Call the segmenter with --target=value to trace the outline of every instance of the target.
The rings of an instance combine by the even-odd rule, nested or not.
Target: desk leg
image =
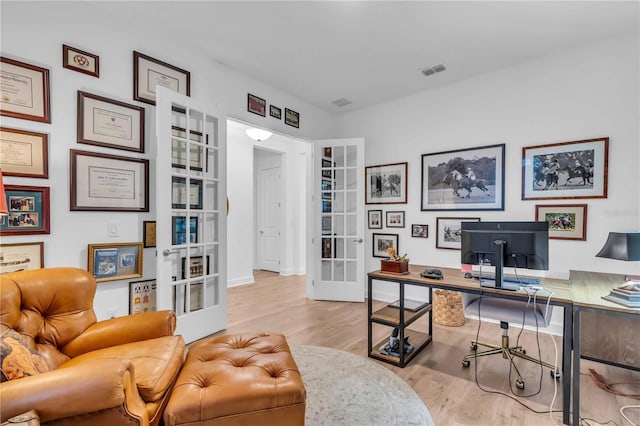
[[[571,381],[572,377],[571,372],[571,351],[573,339],[573,308],[564,305],[563,309],[564,313],[563,330],[562,363],[563,408],[563,423],[569,425],[570,421]]]
[[[399,361],[400,367],[404,368],[406,364],[405,363],[404,338],[405,334],[404,317],[404,284],[401,282],[399,282],[399,321],[398,325],[399,331],[398,335],[399,341],[399,348],[400,354]]]
[[[580,426],[580,351],[581,353],[580,344],[580,309],[576,309],[574,313],[573,324],[573,332],[575,337],[573,344],[573,425]]]
[[[372,352],[372,324],[371,320],[372,310],[372,279],[370,276],[368,279],[367,308],[368,310],[367,316],[368,332],[368,349],[367,356],[369,357]]]

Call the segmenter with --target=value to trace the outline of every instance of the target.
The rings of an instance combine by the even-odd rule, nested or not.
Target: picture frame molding
[[[563,231],[552,230],[552,224],[549,224],[549,239],[565,240],[586,241],[587,233],[587,216],[588,204],[544,204],[544,205],[535,205],[535,220],[550,223],[546,219],[546,214],[549,213],[553,214],[568,213],[574,213],[576,217],[574,227],[575,231],[571,234],[562,234]],[[556,212],[548,211],[556,208]],[[574,212],[569,212],[570,209],[574,209]],[[575,235],[573,236],[566,236],[568,235]],[[578,225],[579,222],[581,226]]]
[[[444,242],[444,236],[441,231],[440,223],[447,221],[454,221],[458,224],[461,224],[461,222],[480,222],[482,218],[478,217],[436,217],[436,248],[439,249],[457,250],[461,250],[461,242]]]
[[[27,112],[29,107],[23,107],[19,105],[7,108],[11,104],[3,101],[0,105],[0,115],[15,118],[46,123],[51,123],[50,92],[50,88],[49,69],[32,64],[1,56],[0,57],[0,66],[3,72],[9,72],[6,67],[14,67],[22,70],[23,73],[34,75],[30,77],[20,74],[15,74],[29,81],[35,77],[39,77],[37,84],[31,84],[31,89],[22,95],[27,96],[32,92],[36,100],[30,108],[34,111],[31,113]],[[9,97],[4,91],[0,91],[0,98]],[[17,94],[23,92],[23,90],[16,90]]]
[[[3,217],[0,228],[0,236],[29,235],[46,234],[50,234],[50,187],[14,185],[5,185],[6,199],[9,210],[9,215]],[[8,225],[12,218],[20,220],[18,215],[26,215],[30,218],[30,214],[37,214],[37,226],[32,227],[19,225],[15,227]],[[12,197],[19,197],[34,198],[33,203],[34,209],[16,209],[12,208]],[[16,194],[12,196],[12,193],[31,193],[34,195],[28,196]],[[39,203],[36,198],[38,198],[35,194],[39,194]],[[22,222],[27,219],[22,216]]]
[[[19,145],[21,144],[30,145],[30,147],[24,146],[14,146],[7,149],[14,153],[13,157],[21,152],[23,156],[15,158],[13,165],[7,161],[7,154],[3,153],[4,149],[0,147],[0,167],[4,176],[10,176],[48,179],[48,134],[44,133],[0,126],[0,144],[15,144]],[[13,133],[15,140],[3,139]],[[34,138],[35,140],[29,142],[28,138]],[[40,155],[35,159],[33,153]],[[33,155],[26,159],[29,152]]]
[[[392,163],[365,167],[365,204],[407,204],[408,174],[408,162],[400,162],[398,163]],[[376,171],[383,173],[383,169],[389,169],[391,172],[395,168],[400,168],[401,178],[404,182],[400,181],[400,194],[396,197],[389,201],[385,201],[381,199],[383,197],[373,198],[372,191],[371,178]]]
[[[148,76],[141,79],[141,73],[145,70],[154,72],[166,78],[171,78],[177,80],[178,90],[171,88],[166,83],[161,85],[189,97],[190,95],[190,72],[186,70],[149,56],[137,51],[133,51],[133,71],[134,75],[133,84],[133,99],[142,102],[152,105],[156,104],[155,92],[152,92],[149,88],[145,89],[141,85],[146,81],[149,87]],[[184,90],[179,86],[182,81],[184,84]],[[148,67],[143,65],[145,61],[149,63]],[[164,74],[158,71],[163,71],[168,74]],[[151,68],[156,67],[156,69]]]
[[[89,244],[87,251],[87,270],[93,275],[97,282],[122,280],[142,277],[143,267],[143,243],[129,242],[127,243],[103,243]],[[96,267],[101,267],[99,262],[96,262],[96,258],[102,252],[106,252],[102,255],[108,256],[107,251],[115,252],[116,260],[115,270],[112,275],[106,270],[102,273],[96,274]],[[123,255],[131,255],[132,253],[126,252],[120,253],[126,249],[135,252],[135,257],[133,265],[119,265],[126,260],[121,257]],[[123,273],[119,272],[120,267],[128,269]],[[105,258],[105,267],[108,266]]]
[[[62,44],[62,67],[68,69],[81,73],[89,75],[94,77],[99,78],[99,56],[76,48],[65,44]],[[88,61],[89,65],[93,61],[93,66],[88,69],[82,68],[81,64],[73,65],[70,56],[74,51],[76,54],[73,58],[76,64],[75,57],[79,56],[85,59],[90,58]]]

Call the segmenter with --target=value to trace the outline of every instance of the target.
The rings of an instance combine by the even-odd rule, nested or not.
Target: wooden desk
[[[404,309],[404,285],[413,285],[429,288],[429,295],[431,303],[431,291],[435,288],[475,294],[481,294],[500,298],[526,301],[528,297],[526,293],[519,291],[512,291],[488,288],[481,288],[477,280],[465,279],[462,271],[455,269],[416,265],[410,265],[408,275],[401,275],[383,272],[379,270],[368,273],[368,353],[370,357],[380,359],[386,362],[392,362],[381,355],[373,353],[372,330],[372,285],[374,280],[398,283],[400,306],[398,310],[398,317],[387,325],[392,326],[399,324],[399,336],[400,342],[404,342],[404,335],[405,318],[412,314]],[[573,330],[573,291],[568,280],[544,279],[540,284],[554,292],[549,304],[564,307],[563,326],[562,367],[563,404],[563,420],[565,424],[569,424],[569,417],[571,381],[571,354]],[[427,268],[439,268],[445,277],[441,280],[422,278],[419,274]],[[414,350],[407,359],[409,361],[431,341],[431,326],[428,335],[424,340],[419,340]],[[404,353],[401,353],[399,362],[393,364],[403,366],[405,362]],[[546,303],[548,297],[539,294],[538,301]]]
[[[638,326],[640,319],[640,308],[629,308],[619,304],[602,299],[614,288],[624,283],[624,276],[615,274],[607,274],[594,272],[576,271],[571,270],[570,275],[573,293],[573,322],[574,328],[573,377],[573,425],[580,425],[580,359],[583,358],[615,365],[640,371],[640,361],[636,352],[639,340],[638,333]]]

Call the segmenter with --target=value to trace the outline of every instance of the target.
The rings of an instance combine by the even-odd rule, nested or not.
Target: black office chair
[[[526,354],[526,350],[521,346],[510,346],[508,331],[509,322],[502,319],[508,319],[512,322],[522,324],[524,311],[524,325],[536,325],[536,316],[538,326],[548,327],[553,307],[544,303],[542,305],[536,304],[535,313],[531,302],[528,307],[525,302],[481,296],[471,300],[465,307],[465,312],[472,315],[477,315],[479,303],[482,310],[482,316],[500,319],[500,324],[502,331],[501,345],[486,343],[475,339],[471,341],[471,353],[464,357],[462,363],[463,367],[469,367],[471,359],[489,355],[502,354],[503,359],[508,359],[517,376],[515,383],[517,388],[524,389],[525,383],[514,361],[517,357],[551,369],[550,373],[552,378],[559,380],[560,374],[556,367]],[[490,349],[481,352],[477,352],[479,345]]]

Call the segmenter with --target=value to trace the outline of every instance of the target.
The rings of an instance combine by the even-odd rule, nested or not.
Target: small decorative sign
[[[282,116],[282,112],[281,108],[277,107],[273,105],[270,105],[270,116],[280,120]]]
[[[71,70],[90,75],[99,79],[99,56],[77,49],[67,45],[63,45],[63,67]]]
[[[296,128],[299,128],[299,125],[300,117],[299,113],[290,109],[286,108],[285,109],[285,124],[289,125]]]

